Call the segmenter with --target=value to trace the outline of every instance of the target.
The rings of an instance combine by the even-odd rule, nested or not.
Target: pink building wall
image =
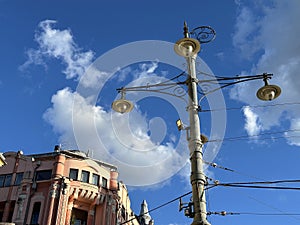
[[[86,154],[79,151],[63,151],[57,148],[54,152],[32,155],[23,155],[22,152],[9,152],[3,153],[6,159],[7,165],[0,168],[0,222],[12,222],[18,225],[32,224],[59,225],[68,225],[72,224],[89,225],[110,225],[129,220],[135,216],[130,207],[130,202],[125,184],[118,183],[118,175],[117,168],[113,166],[87,157]],[[17,179],[21,173],[23,173],[23,179]],[[10,185],[6,183],[11,178]],[[133,223],[138,225],[135,219]]]

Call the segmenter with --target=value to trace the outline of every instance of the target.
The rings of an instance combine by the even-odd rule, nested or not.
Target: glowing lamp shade
[[[280,87],[279,87],[275,85],[266,85],[262,87],[257,91],[257,94],[256,94],[259,99],[265,101],[270,101],[276,98],[280,95],[281,91]]]
[[[175,52],[179,55],[185,57],[189,57],[197,54],[200,50],[200,44],[198,40],[191,38],[184,38],[178,41],[177,41],[174,47]]]
[[[112,109],[117,112],[121,113],[121,114],[130,112],[131,111],[132,111],[134,105],[133,104],[133,103],[127,100],[123,99],[121,99],[114,101],[112,104]]]

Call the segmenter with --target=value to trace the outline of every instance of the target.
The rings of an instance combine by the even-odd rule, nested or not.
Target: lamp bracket
[[[208,43],[212,41],[216,38],[216,33],[214,29],[209,26],[200,26],[198,27],[193,29],[190,33],[190,35],[194,36],[201,44],[206,43]]]

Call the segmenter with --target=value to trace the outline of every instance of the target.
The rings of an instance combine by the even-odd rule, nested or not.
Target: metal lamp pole
[[[200,49],[200,44],[198,40],[190,38],[189,37],[188,29],[185,22],[184,27],[184,34],[185,38],[178,40],[174,48],[176,53],[186,58],[188,69],[188,77],[187,81],[189,101],[188,107],[189,119],[189,129],[188,144],[190,153],[191,171],[190,181],[192,186],[192,196],[194,209],[193,213],[193,221],[192,225],[210,225],[206,218],[207,217],[205,192],[204,188],[206,183],[206,177],[204,173],[203,166],[203,159],[202,161],[203,153],[202,149],[203,145],[201,140],[199,112],[198,97],[197,89],[198,81],[196,75],[196,62],[197,54]]]
[[[203,155],[202,148],[203,144],[200,137],[200,122],[198,114],[198,102],[196,77],[195,66],[195,62],[196,56],[192,56],[187,59],[189,74],[188,92],[189,96],[189,106],[188,106],[190,129],[190,136],[188,141],[189,145],[191,166],[191,174],[190,179],[192,187],[193,198],[194,208],[194,218],[193,225],[207,225],[211,224],[206,220],[206,202],[204,188],[206,182],[206,178],[203,169],[203,163],[202,159]]]
[[[194,210],[194,216],[193,225],[207,225],[211,224],[206,220],[206,203],[204,187],[206,182],[206,178],[203,169],[203,163],[202,159],[203,155],[202,148],[203,144],[200,137],[200,122],[198,114],[198,108],[197,84],[195,81],[196,76],[195,69],[195,61],[196,55],[191,57],[187,58],[189,73],[189,81],[188,85],[189,103],[188,110],[189,114],[190,132],[190,136],[188,141],[189,145],[191,166],[191,174],[190,179],[192,187],[193,198]]]
[[[200,43],[207,43],[211,41],[215,38],[215,32],[210,26],[204,26],[198,27],[189,32],[186,23],[184,23],[184,37],[175,43],[174,49],[177,54],[184,57],[187,60],[188,74],[186,82],[177,82],[178,85],[186,84],[188,89],[188,96],[189,98],[187,110],[189,114],[189,127],[185,128],[188,132],[187,139],[190,153],[191,171],[190,181],[192,188],[192,203],[188,204],[193,206],[193,210],[189,211],[187,216],[193,217],[192,225],[211,225],[207,220],[205,188],[207,182],[203,167],[203,145],[205,141],[200,132],[199,105],[197,87],[200,82],[197,78],[196,73],[196,62],[197,54],[200,50]],[[243,82],[255,80],[259,79],[263,79],[265,85],[257,91],[257,96],[260,100],[267,101],[273,100],[279,96],[281,92],[280,87],[268,84],[268,80],[272,78],[272,74],[265,73],[261,75],[253,75],[233,77],[221,77],[211,80],[201,80],[201,83],[214,81],[215,82],[222,81],[222,86],[204,93],[201,99],[209,94],[226,87]],[[116,100],[112,103],[112,107],[116,112],[123,113],[129,113],[133,108],[134,104],[130,101],[125,99],[125,93],[129,91],[150,91],[159,93],[172,95],[176,97],[181,97],[174,94],[168,93],[164,90],[166,86],[173,87],[175,83],[164,83],[166,82],[143,86],[127,87],[118,88],[117,90],[121,95],[121,99]],[[184,129],[181,122],[177,125],[179,130]],[[191,38],[190,39],[189,34],[196,36],[197,39]],[[181,200],[180,202],[180,210],[182,209]]]

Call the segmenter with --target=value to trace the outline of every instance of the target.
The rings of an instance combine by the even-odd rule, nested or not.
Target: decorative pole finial
[[[189,33],[186,21],[184,21],[184,30],[183,28],[184,32],[185,33],[183,33],[185,38],[189,38]]]

